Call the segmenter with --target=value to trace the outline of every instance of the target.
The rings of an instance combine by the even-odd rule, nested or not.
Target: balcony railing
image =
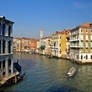
[[[79,48],[81,46],[77,45],[70,45],[70,47]]]
[[[70,39],[70,41],[79,41],[79,38],[74,38],[76,39]]]

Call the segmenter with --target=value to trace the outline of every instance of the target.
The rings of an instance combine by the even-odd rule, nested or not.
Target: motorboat
[[[70,77],[74,76],[77,70],[75,70],[77,69],[73,67],[69,69],[68,74],[67,72],[68,77]]]
[[[48,58],[52,58],[54,56],[50,55],[49,54]]]

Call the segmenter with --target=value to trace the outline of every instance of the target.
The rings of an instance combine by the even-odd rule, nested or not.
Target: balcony
[[[70,43],[72,41],[79,41],[79,38],[74,38],[76,39],[70,39]]]
[[[11,55],[14,53],[12,52],[10,53],[0,53],[0,56],[4,56]]]
[[[80,48],[80,46],[78,45],[70,45],[71,48]]]

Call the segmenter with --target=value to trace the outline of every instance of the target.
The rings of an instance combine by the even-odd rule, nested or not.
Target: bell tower
[[[43,37],[43,31],[44,30],[40,29],[40,39],[44,38]]]

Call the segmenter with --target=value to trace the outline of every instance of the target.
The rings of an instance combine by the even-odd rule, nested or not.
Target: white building
[[[52,55],[57,57],[61,57],[61,32],[57,32],[53,34],[52,37]]]
[[[0,16],[0,82],[2,85],[5,81],[6,80],[10,77],[12,77],[14,73],[13,60],[13,31],[12,33],[13,29],[13,24],[15,23],[11,21],[6,19],[6,18],[2,16],[1,18]]]
[[[86,62],[89,63],[87,62],[92,62],[92,24],[88,23],[84,24],[72,29],[70,32],[70,58],[75,60],[76,61],[84,63]]]

